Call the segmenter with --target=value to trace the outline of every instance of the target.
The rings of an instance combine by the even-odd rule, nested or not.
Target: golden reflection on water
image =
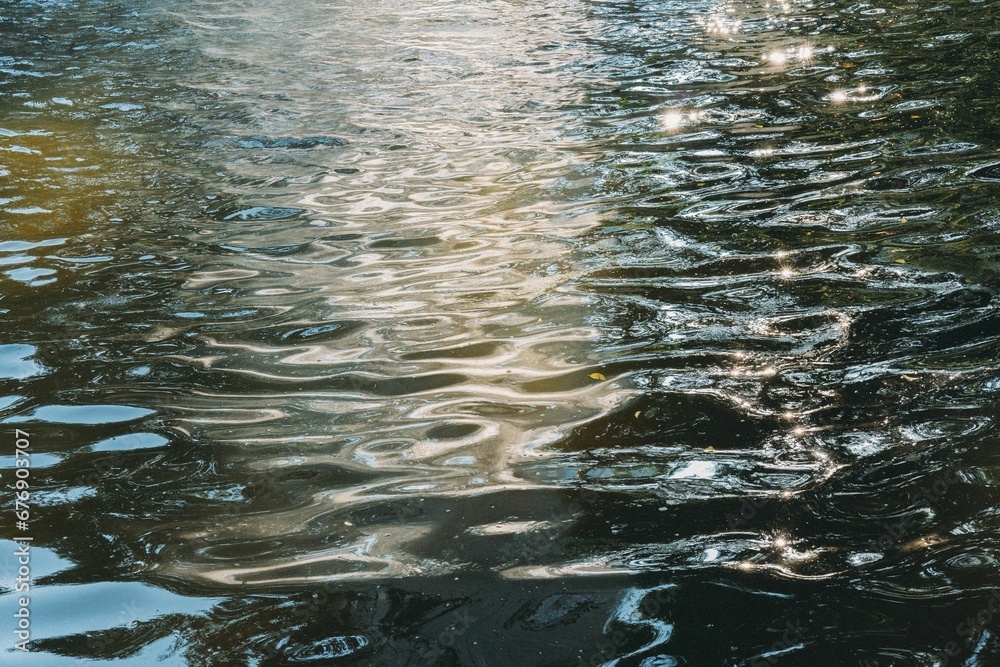
[[[121,168],[121,160],[103,153],[91,124],[47,119],[44,123],[30,123],[27,128],[8,124],[0,129],[0,222],[6,237],[32,241],[68,234],[74,235],[89,232],[90,228],[105,224],[119,207],[122,190],[128,188],[128,178]]]

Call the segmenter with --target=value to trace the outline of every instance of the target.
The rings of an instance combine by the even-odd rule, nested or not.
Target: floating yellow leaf
[[[919,381],[919,378],[914,376],[904,375],[903,374],[902,378],[906,380],[912,382]]]
[[[641,414],[642,414],[641,411],[637,411],[633,414],[636,419],[640,418]]]
[[[900,258],[895,260],[897,263],[904,264],[906,263],[905,259]]]
[[[601,373],[597,372],[589,374],[589,377],[595,380],[602,381],[606,380],[606,377]]]
[[[705,448],[706,453],[707,452],[713,452],[716,450],[711,446],[709,446]]]

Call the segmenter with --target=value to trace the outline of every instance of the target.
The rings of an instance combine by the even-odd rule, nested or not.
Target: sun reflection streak
[[[684,121],[683,114],[678,111],[670,111],[662,116],[662,123],[664,127],[670,130],[680,128]]]
[[[806,65],[814,61],[816,50],[812,44],[806,43],[795,46],[791,46],[783,48],[775,48],[765,52],[762,56],[762,60],[772,66],[781,69],[793,63]]]
[[[871,90],[866,84],[861,84],[852,89],[838,89],[831,92],[828,97],[833,104],[841,104],[849,102],[856,103],[864,103],[877,101],[883,97],[883,92],[877,88]]]
[[[831,102],[838,105],[846,102],[848,98],[848,93],[844,90],[839,89],[831,92],[828,97]]]
[[[699,24],[704,26],[707,33],[718,36],[729,36],[739,33],[742,27],[742,20],[738,19],[733,20],[723,14],[715,14],[706,19],[699,20]]]
[[[765,54],[764,59],[776,67],[783,67],[787,64],[788,58],[787,54],[783,51],[779,50],[775,50]]]
[[[704,118],[704,113],[699,110],[686,111],[680,108],[672,108],[667,111],[661,116],[660,121],[663,128],[670,131],[674,131],[679,129],[686,125],[699,122]]]

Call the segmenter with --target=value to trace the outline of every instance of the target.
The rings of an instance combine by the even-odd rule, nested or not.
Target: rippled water
[[[0,1],[0,418],[6,424],[0,473],[11,506],[15,427],[32,433],[33,655],[9,651],[15,558],[0,556],[0,613],[5,665],[336,665],[877,666],[1000,665],[1000,515],[994,507],[1000,357],[1000,94],[1000,4],[992,0],[877,2],[486,1],[148,0]],[[1,555],[21,535],[5,515]]]

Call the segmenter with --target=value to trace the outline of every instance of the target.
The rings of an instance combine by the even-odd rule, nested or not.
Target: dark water
[[[831,2],[368,1],[269,0],[120,2],[0,1],[0,466],[4,513],[0,529],[0,626],[4,665],[401,665],[563,667],[1000,665],[1000,528],[997,433],[1000,356],[1000,2]],[[13,651],[14,537],[33,536],[32,654]],[[30,432],[32,503],[29,532],[14,527],[15,428]]]

